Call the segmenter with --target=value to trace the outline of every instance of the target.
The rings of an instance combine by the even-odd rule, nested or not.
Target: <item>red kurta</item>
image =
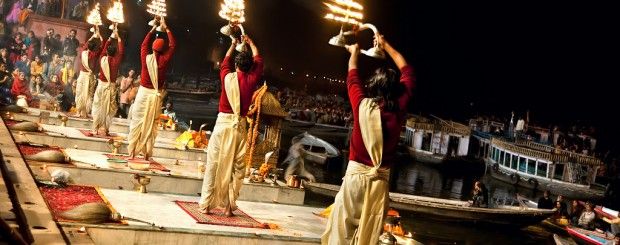
[[[102,49],[98,49],[100,50],[92,51],[88,51],[88,67],[92,70],[90,71],[95,72],[95,68],[98,67],[97,64],[98,59]],[[81,53],[82,55],[81,51],[76,58],[79,59],[81,66],[81,71],[86,72],[87,72],[86,68],[85,68],[83,63],[82,65],[82,60]],[[87,49],[86,43],[83,50],[84,51],[88,50]]]
[[[164,84],[166,79],[166,69],[170,61],[175,49],[176,45],[175,40],[171,32],[169,31],[167,32],[168,40],[168,47],[162,54],[157,54],[156,58],[158,67],[158,85],[159,89],[164,88]],[[151,45],[151,38],[154,32],[149,32],[146,36],[141,46],[141,80],[140,82],[141,86],[152,89],[154,88],[152,84],[151,79],[149,75],[147,66],[146,61],[146,57],[149,53],[149,45]]]
[[[110,74],[110,82],[115,82],[117,78],[119,70],[120,65],[124,54],[124,47],[122,43],[123,42],[118,41],[117,50],[115,56],[109,56],[108,59]],[[108,39],[104,45],[103,50],[104,50],[101,54],[101,58],[105,57],[107,54],[107,49],[110,44],[111,39]],[[99,75],[99,79],[104,82],[108,82],[104,74],[103,69],[101,66],[100,68]],[[101,62],[99,62],[100,67],[101,65]]]
[[[263,59],[259,54],[253,57],[254,62],[253,65],[248,72],[239,71],[237,74],[239,81],[241,117],[246,115],[252,102],[252,96],[261,77],[263,70]],[[221,65],[220,75],[221,81],[221,92],[219,106],[219,112],[228,113],[233,113],[232,107],[229,103],[226,93],[224,84],[225,82],[225,77],[227,74],[235,71],[234,64],[232,64],[231,57],[227,55],[224,59]]]
[[[381,168],[385,167],[389,168],[395,160],[396,151],[402,127],[406,118],[407,106],[412,94],[414,83],[414,72],[412,66],[406,66],[401,69],[401,76],[400,81],[405,87],[405,91],[398,100],[399,112],[387,112],[383,110],[383,105],[380,105],[381,109],[381,119],[383,131],[383,154]],[[354,120],[354,124],[350,142],[350,152],[349,159],[372,167],[373,163],[364,145],[360,129],[359,120],[359,104],[365,97],[363,86],[359,78],[357,69],[349,70],[347,81],[348,92],[353,112]]]
[[[11,90],[11,94],[15,97],[19,96],[20,95],[25,95],[28,101],[30,101],[32,97],[29,88],[27,80],[23,80],[19,79],[16,75],[14,78]]]

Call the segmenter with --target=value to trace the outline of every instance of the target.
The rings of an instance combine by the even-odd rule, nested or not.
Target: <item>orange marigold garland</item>
[[[261,109],[262,105],[261,104],[263,96],[267,91],[267,87],[266,83],[256,91],[255,91],[252,97],[253,104],[251,105],[249,110],[247,114],[249,125],[246,147],[247,147],[246,154],[246,169],[249,169],[251,167],[253,154],[255,149],[256,141],[258,134],[260,119]]]

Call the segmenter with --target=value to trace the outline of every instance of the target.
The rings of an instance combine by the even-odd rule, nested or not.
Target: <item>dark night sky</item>
[[[615,108],[612,98],[616,93],[613,82],[619,82],[617,74],[611,74],[612,67],[617,69],[618,63],[615,35],[618,19],[610,6],[581,5],[564,3],[487,1],[410,1],[377,0],[373,1],[357,1],[364,5],[365,21],[375,24],[384,35],[416,68],[418,83],[410,111],[439,115],[446,118],[463,119],[475,111],[508,117],[512,109],[522,114],[529,108],[532,121],[562,123],[584,121],[596,125],[603,137],[620,135],[610,119],[610,111],[603,113],[602,109]],[[279,71],[280,67],[302,74],[325,75],[345,79],[347,55],[346,50],[327,45],[327,40],[338,32],[339,24],[322,19],[327,10],[319,0],[247,0],[245,28],[258,45],[266,61],[266,73],[291,78]],[[218,29],[226,22],[217,16],[220,1],[169,0],[169,24],[178,38],[178,52],[175,56],[174,67],[176,72],[206,72],[209,50],[217,45]],[[126,12],[132,13],[128,21],[131,30],[128,42],[135,48],[129,50],[127,59],[134,60],[138,57],[137,47],[147,29],[147,15],[133,13],[144,13],[144,9],[133,1],[126,4]],[[392,63],[363,57],[361,69],[369,71],[378,66]],[[371,43],[371,32],[364,32],[360,38],[361,47],[368,47]],[[299,76],[287,81],[291,83],[314,83]],[[224,47],[230,43],[226,37]]]

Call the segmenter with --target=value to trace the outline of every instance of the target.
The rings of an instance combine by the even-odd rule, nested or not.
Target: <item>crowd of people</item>
[[[341,126],[350,126],[352,121],[352,116],[349,104],[343,99],[337,95],[333,94],[321,95],[310,95],[305,92],[286,88],[275,92],[281,104],[289,113],[290,118],[292,119],[311,122],[321,124],[327,124]]]

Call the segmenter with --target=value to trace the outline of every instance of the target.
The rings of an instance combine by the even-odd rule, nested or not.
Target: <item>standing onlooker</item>
[[[63,111],[70,112],[72,111],[72,108],[75,108],[75,94],[77,82],[77,77],[73,76],[70,81],[70,82],[66,84],[63,93],[61,105]]]
[[[122,78],[119,89],[120,89],[120,108],[119,113],[122,118],[127,118],[129,106],[130,106],[129,94],[131,93],[131,89],[133,86],[135,78],[135,70],[131,69],[130,69],[127,76]]]
[[[55,52],[53,53],[60,54],[62,57],[62,46],[61,35],[57,33],[54,35],[53,42]]]
[[[52,57],[53,53],[55,53],[54,40],[54,30],[55,29],[51,28],[47,30],[45,38],[43,40],[43,44],[41,52],[42,57],[45,62],[49,62]]]
[[[36,11],[37,14],[47,16],[49,13],[49,0],[39,0]]]
[[[553,209],[553,202],[550,197],[550,192],[548,191],[544,191],[543,197],[541,197],[538,201],[538,203],[537,208],[542,209]]]
[[[63,43],[63,53],[65,60],[66,61],[70,63],[72,65],[74,65],[75,59],[77,55],[77,50],[80,44],[76,37],[76,33],[77,33],[75,29],[71,29],[73,30],[70,30],[69,34],[65,39]]]

